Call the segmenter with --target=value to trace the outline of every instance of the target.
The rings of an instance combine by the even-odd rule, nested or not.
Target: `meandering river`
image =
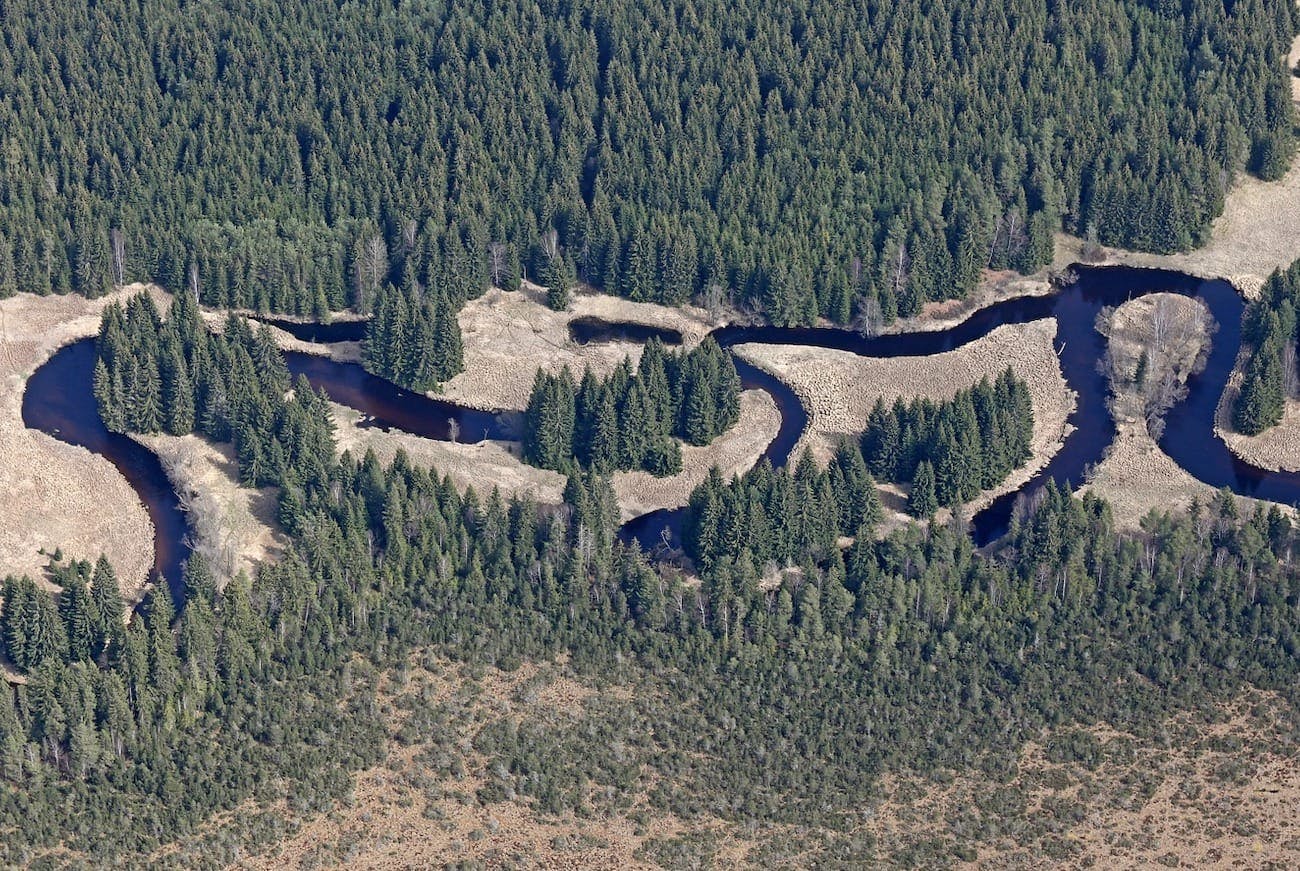
[[[1075,267],[1079,280],[1049,296],[1013,299],[979,310],[961,324],[945,330],[866,337],[844,329],[725,326],[710,333],[724,349],[748,343],[809,345],[875,357],[924,356],[949,351],[983,337],[998,326],[1051,318],[1057,322],[1057,344],[1062,373],[1078,400],[1067,422],[1073,429],[1047,465],[1015,492],[1005,494],[972,518],[973,536],[980,545],[1004,535],[1017,497],[1053,481],[1062,486],[1082,484],[1088,467],[1101,460],[1117,431],[1107,405],[1108,385],[1097,364],[1105,353],[1105,340],[1094,327],[1098,311],[1150,293],[1169,292],[1201,299],[1218,325],[1204,371],[1190,378],[1187,397],[1169,412],[1160,447],[1191,475],[1213,487],[1227,487],[1236,493],[1287,504],[1300,501],[1300,473],[1263,471],[1240,460],[1213,434],[1215,411],[1239,350],[1243,301],[1230,285],[1173,272],[1115,267]],[[156,456],[127,437],[109,433],[100,421],[90,386],[95,356],[93,339],[82,340],[59,351],[31,377],[23,402],[24,424],[104,455],[121,471],[141,496],[155,524],[155,571],[169,579],[179,599],[180,566],[189,553],[184,514]],[[285,356],[292,374],[303,375],[336,402],[361,410],[373,423],[434,439],[449,439],[453,423],[463,439],[508,438],[517,433],[518,413],[482,411],[410,392],[366,372],[359,365],[292,351]],[[767,390],[781,412],[781,427],[763,455],[775,465],[784,465],[808,422],[806,411],[789,386],[732,354],[744,388]],[[570,330],[575,341],[644,340],[657,335],[669,342],[680,341],[680,334],[641,326],[580,319]],[[656,511],[627,522],[622,537],[649,546],[666,532],[679,542],[684,509]],[[303,340],[329,342],[358,340],[365,326],[358,321],[323,325],[273,322]]]

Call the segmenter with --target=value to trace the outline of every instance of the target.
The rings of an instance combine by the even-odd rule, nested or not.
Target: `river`
[[[1128,268],[1075,266],[1079,280],[1049,296],[1012,299],[979,310],[961,324],[945,330],[866,337],[845,329],[723,326],[710,333],[724,349],[748,343],[809,345],[876,357],[923,356],[949,351],[983,337],[1000,325],[1024,323],[1049,317],[1057,321],[1057,344],[1063,376],[1078,399],[1067,423],[1073,428],[1051,460],[1020,489],[1000,497],[972,518],[972,535],[981,546],[1005,534],[1017,496],[1053,481],[1062,486],[1082,484],[1088,467],[1100,461],[1117,432],[1107,405],[1108,383],[1096,364],[1105,353],[1105,340],[1094,327],[1098,311],[1150,293],[1169,292],[1201,299],[1218,325],[1204,371],[1190,378],[1187,397],[1169,412],[1159,446],[1192,476],[1214,487],[1227,487],[1236,493],[1287,504],[1300,501],[1300,474],[1260,470],[1236,458],[1213,432],[1215,412],[1239,350],[1243,301],[1226,281],[1207,281],[1174,272]],[[180,564],[188,555],[183,512],[156,456],[130,439],[107,432],[100,422],[90,387],[95,342],[89,338],[60,350],[30,378],[23,405],[24,424],[105,455],[139,492],[155,524],[155,570],[179,585]],[[454,426],[463,439],[518,437],[519,413],[483,411],[404,390],[364,371],[360,365],[292,351],[285,354],[291,373],[303,376],[337,402],[360,410],[373,425],[392,427],[433,439],[448,439]],[[781,413],[781,427],[763,455],[776,466],[786,464],[809,416],[790,387],[732,354],[744,388],[768,391]],[[673,344],[681,335],[642,326],[580,319],[571,330],[575,341],[644,340],[656,335]],[[684,509],[655,511],[626,523],[621,536],[649,546],[667,532],[679,542]],[[273,322],[305,341],[356,341],[365,325],[354,321],[322,325]]]

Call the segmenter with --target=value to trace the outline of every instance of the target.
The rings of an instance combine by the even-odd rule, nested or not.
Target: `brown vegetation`
[[[566,478],[560,473],[527,465],[519,459],[519,443],[485,440],[474,443],[456,443],[428,439],[400,431],[365,425],[368,421],[355,409],[332,403],[339,451],[348,450],[358,457],[372,449],[381,462],[389,463],[400,448],[417,465],[435,467],[440,474],[449,475],[459,489],[473,487],[484,496],[495,487],[505,496],[532,494],[540,502],[555,504],[561,502]]]
[[[240,485],[237,461],[230,443],[214,444],[192,434],[187,436],[135,435],[135,439],[158,455],[187,515],[190,543],[194,550],[203,555],[221,585],[243,571],[251,578],[258,563],[281,555],[289,542],[277,519],[278,499],[276,487],[253,489]]]
[[[1017,489],[1052,458],[1068,433],[1066,421],[1075,403],[1060,371],[1053,343],[1057,328],[1053,320],[1045,319],[1025,324],[1001,326],[982,338],[950,352],[923,357],[870,358],[840,351],[802,346],[745,344],[734,349],[741,357],[788,383],[809,412],[809,425],[795,449],[796,456],[807,447],[819,462],[827,462],[841,437],[857,438],[863,431],[868,413],[878,397],[890,403],[896,398],[928,397],[935,400],[947,399],[985,377],[994,378],[1008,366],[1028,383],[1034,410],[1033,456],[1028,464],[1012,473],[998,489],[987,491],[966,509],[975,511],[1002,493]],[[900,495],[882,487],[882,500],[888,508],[905,504]]]
[[[670,328],[681,332],[687,347],[700,342],[713,325],[702,310],[691,308],[675,309],[648,303],[638,303],[598,293],[576,293],[568,311],[556,312],[544,306],[544,290],[529,284],[517,293],[494,289],[467,303],[458,315],[463,337],[465,371],[444,385],[444,395],[453,401],[476,408],[525,409],[538,367],[555,374],[567,365],[578,377],[586,367],[601,375],[608,375],[626,356],[637,362],[642,347],[641,343],[615,342],[580,345],[570,340],[567,324],[577,317],[590,317]]]
[[[97,333],[101,311],[110,301],[120,301],[145,288],[136,284],[94,301],[77,296],[36,296],[24,293],[0,302],[0,461],[0,574],[15,573],[41,577],[47,560],[39,551],[62,548],[66,556],[94,560],[103,552],[115,564],[124,597],[131,602],[139,598],[153,563],[153,527],[141,501],[122,475],[104,458],[23,426],[21,408],[28,377],[62,346]],[[163,305],[166,295],[154,287],[151,291]]]
[[[1218,491],[1187,473],[1160,449],[1152,433],[1159,431],[1159,425],[1150,425],[1149,411],[1160,404],[1163,397],[1179,395],[1186,378],[1203,355],[1210,337],[1207,312],[1201,302],[1171,294],[1151,294],[1128,302],[1108,313],[1110,323],[1098,325],[1109,337],[1110,348],[1105,362],[1112,379],[1112,400],[1118,436],[1079,492],[1092,491],[1110,501],[1117,525],[1135,528],[1149,512],[1186,509],[1194,499],[1206,503]],[[1148,353],[1149,375],[1145,387],[1135,384],[1132,377],[1142,353]],[[1256,500],[1241,497],[1242,504],[1254,505]]]
[[[490,867],[593,869],[680,867],[691,861],[702,867],[804,867],[834,860],[837,840],[870,845],[879,866],[954,865],[973,867],[1290,867],[1300,853],[1298,738],[1285,704],[1269,693],[1248,691],[1233,702],[1181,715],[1130,733],[1107,723],[1049,729],[1020,750],[1016,763],[1001,776],[949,771],[886,775],[853,832],[766,823],[739,824],[712,817],[684,819],[654,806],[647,797],[655,777],[644,774],[626,804],[593,794],[590,814],[546,814],[529,798],[508,792],[486,801],[482,789],[501,777],[475,740],[502,724],[526,722],[556,732],[582,727],[584,719],[629,717],[643,689],[587,683],[563,661],[525,665],[511,671],[464,665],[416,652],[406,666],[378,676],[374,704],[387,726],[385,761],[356,775],[352,793],[328,813],[304,814],[284,801],[246,805],[209,823],[202,832],[155,857],[182,866],[203,854],[204,839],[241,838],[251,831],[273,837],[236,866],[248,869],[345,865],[350,868],[436,867],[459,861]],[[363,681],[366,664],[357,662],[354,676]]]

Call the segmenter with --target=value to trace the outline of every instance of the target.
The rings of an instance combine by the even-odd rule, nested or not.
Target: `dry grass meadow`
[[[538,368],[557,374],[565,365],[579,378],[586,367],[601,375],[610,374],[625,357],[638,361],[641,343],[614,342],[580,345],[569,339],[568,324],[577,317],[591,317],[674,329],[682,333],[686,347],[698,343],[714,325],[702,310],[693,308],[674,309],[649,303],[638,303],[603,294],[586,292],[574,295],[569,311],[555,312],[543,305],[544,290],[528,283],[519,292],[493,289],[466,304],[459,315],[464,347],[465,371],[444,385],[444,397],[478,409],[525,409]]]

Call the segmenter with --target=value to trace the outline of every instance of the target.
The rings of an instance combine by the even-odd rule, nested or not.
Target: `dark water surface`
[[[1160,446],[1183,468],[1203,483],[1286,504],[1300,501],[1300,474],[1267,472],[1239,461],[1213,433],[1214,413],[1239,349],[1243,300],[1226,282],[1201,280],[1180,273],[1143,269],[1075,267],[1079,280],[1051,296],[1009,300],[983,309],[951,330],[868,337],[842,329],[726,326],[710,334],[726,349],[744,343],[793,344],[836,349],[873,357],[924,356],[952,350],[982,337],[998,326],[1052,317],[1058,322],[1056,344],[1064,378],[1077,395],[1076,408],[1067,421],[1074,428],[1050,462],[1018,491],[1002,496],[972,519],[973,537],[982,545],[1005,534],[1017,497],[1053,481],[1060,485],[1081,483],[1089,466],[1099,461],[1117,432],[1107,406],[1108,385],[1096,362],[1104,357],[1105,340],[1093,327],[1100,310],[1152,292],[1171,292],[1203,300],[1218,326],[1204,371],[1190,380],[1188,397],[1169,412]],[[156,525],[156,568],[176,587],[180,582],[180,563],[188,556],[183,513],[155,455],[128,438],[108,433],[99,419],[91,389],[95,350],[91,339],[62,349],[33,375],[24,398],[23,413],[25,424],[107,456],[138,491]],[[484,412],[406,391],[353,365],[306,354],[287,353],[290,372],[303,375],[335,401],[362,411],[373,425],[396,428],[432,439],[448,439],[454,424],[461,441],[519,437],[519,413]],[[808,415],[791,388],[733,355],[743,388],[767,390],[783,416],[780,430],[763,455],[776,466],[784,465],[808,422]],[[622,537],[653,547],[665,532],[679,544],[684,509],[655,511],[625,524]],[[584,318],[572,323],[574,341],[642,340],[674,332]],[[353,321],[319,325],[268,321],[307,341],[347,341],[359,338],[365,324]]]
[[[151,451],[124,435],[109,432],[101,421],[92,388],[96,351],[94,339],[85,339],[65,347],[57,352],[30,377],[23,397],[22,416],[26,427],[40,430],[65,442],[84,447],[107,458],[124,476],[139,495],[155,529],[153,580],[164,576],[176,602],[183,600],[182,565],[190,554],[185,514],[157,456]]]

